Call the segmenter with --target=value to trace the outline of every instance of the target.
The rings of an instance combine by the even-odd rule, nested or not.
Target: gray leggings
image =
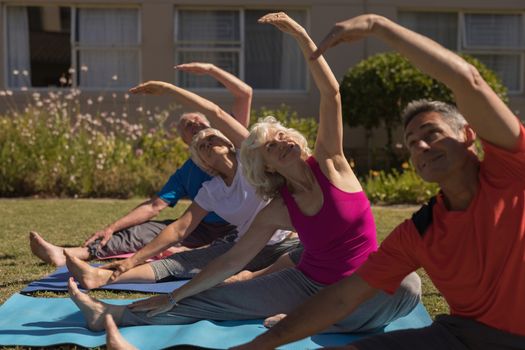
[[[174,254],[164,259],[159,260],[149,263],[155,274],[155,280],[159,282],[176,279],[188,279],[193,277],[197,274],[211,261],[230,250],[235,244],[234,240],[229,241],[225,239],[216,241],[210,246]],[[302,246],[297,238],[289,238],[277,244],[266,246],[243,268],[252,271],[256,271],[264,268],[272,264],[281,256]]]
[[[326,286],[315,282],[295,268],[289,268],[265,276],[241,282],[217,286],[208,290],[183,300],[174,308],[168,312],[152,317],[147,317],[145,312],[132,312],[126,308],[121,321],[121,326],[127,326],[151,324],[189,324],[203,319],[216,320],[236,320],[265,318],[276,314],[283,313],[287,314]],[[398,318],[408,314],[417,304],[420,299],[421,283],[417,274],[413,273],[406,277],[394,295],[390,295],[381,292],[361,305],[349,316],[332,327],[329,331],[361,332],[374,330],[383,326]]]
[[[100,240],[95,241],[88,246],[89,254],[94,258],[103,258],[109,256],[127,253],[133,253],[139,250],[155,238],[161,231],[176,220],[165,220],[163,221],[148,221],[142,224],[136,225],[114,233],[111,238],[104,247],[100,247]],[[197,227],[185,240],[181,242],[181,245],[191,248],[196,248],[210,243],[219,238],[229,235],[236,235],[237,231],[235,225],[220,223],[209,223],[201,222]]]

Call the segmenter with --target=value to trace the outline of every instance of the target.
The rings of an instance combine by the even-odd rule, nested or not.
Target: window
[[[7,50],[8,86],[13,88],[34,87],[53,87],[76,86],[86,88],[128,87],[139,82],[139,14],[137,9],[106,8],[81,8],[58,6],[7,6]]]
[[[203,10],[179,9],[175,15],[176,64],[195,61],[210,62],[238,76],[256,89],[279,90],[305,90],[307,76],[306,65],[301,52],[294,39],[269,25],[259,25],[256,20],[272,10]],[[221,85],[210,77],[197,76],[179,72],[177,82],[181,86],[189,88],[217,88]],[[287,10],[288,14],[304,26],[306,20],[306,11],[291,11]]]
[[[467,54],[477,58],[500,77],[509,90],[516,93],[523,91],[522,77],[524,72],[523,61],[525,52],[524,37],[524,28],[523,14],[509,14],[465,13],[422,12],[402,11],[398,15],[400,23],[417,32],[430,37],[449,49]]]

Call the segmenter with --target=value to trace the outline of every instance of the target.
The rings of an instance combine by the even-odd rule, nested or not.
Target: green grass
[[[30,282],[54,271],[54,267],[43,264],[40,260],[31,254],[28,242],[28,234],[29,230],[35,230],[52,243],[60,245],[76,246],[81,244],[85,238],[142,202],[141,199],[120,200],[106,199],[0,199],[0,259],[0,304],[13,294],[21,290]],[[378,230],[378,235],[380,242],[398,224],[411,215],[416,207],[374,207],[373,210]],[[423,271],[419,271],[423,282],[423,302],[432,317],[438,314],[448,312],[448,307],[444,300]],[[146,294],[97,291],[92,294],[97,297],[110,298],[136,298]],[[185,208],[188,203],[182,203],[173,209],[168,208],[161,214],[160,218],[177,217]],[[66,297],[65,293],[42,293],[37,296]]]

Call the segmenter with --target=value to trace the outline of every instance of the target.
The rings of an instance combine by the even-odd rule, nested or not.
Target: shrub
[[[128,197],[134,195],[150,195],[160,188],[169,175],[187,158],[185,146],[179,138],[168,138],[162,126],[167,113],[154,114],[151,119],[158,126],[145,132],[143,125],[130,123],[127,119],[127,113],[81,113],[78,101],[79,90],[72,90],[67,93],[49,93],[46,98],[41,98],[38,93],[33,94],[33,99],[23,111],[13,110],[0,118],[0,196],[24,196],[37,194],[63,196],[98,197],[104,196],[115,197]]]
[[[407,163],[403,163],[403,170],[399,171],[395,169],[388,173],[384,171],[370,171],[367,177],[362,182],[365,191],[369,199],[372,203],[387,204],[391,204],[410,203],[419,204],[427,202],[429,198],[437,193],[438,189],[437,184],[426,182],[418,176],[413,168]]]

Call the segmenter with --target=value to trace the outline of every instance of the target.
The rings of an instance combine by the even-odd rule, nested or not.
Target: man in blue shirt
[[[81,247],[68,248],[69,253],[83,260],[134,252],[138,250],[158,235],[173,220],[157,221],[151,220],[167,207],[174,207],[181,198],[193,199],[198,192],[203,182],[207,181],[211,178],[193,163],[189,158],[170,178],[160,191],[152,198],[142,203],[125,215],[89,237]],[[212,64],[202,63],[190,63],[174,67],[180,71],[197,74],[206,74],[216,79],[225,86],[234,97],[232,113],[242,125],[248,126],[253,89],[236,77]],[[217,238],[224,237],[235,233],[235,227],[229,224],[214,213],[209,213],[190,236],[181,243],[181,247],[176,247],[172,252],[199,247],[210,243]],[[32,252],[42,260],[48,263],[60,266],[65,264],[65,258],[63,254],[64,247],[56,246],[46,241],[37,232],[30,232],[30,244]],[[193,136],[201,130],[210,126],[208,120],[200,113],[183,113],[176,126],[179,135],[186,144],[190,144]]]

